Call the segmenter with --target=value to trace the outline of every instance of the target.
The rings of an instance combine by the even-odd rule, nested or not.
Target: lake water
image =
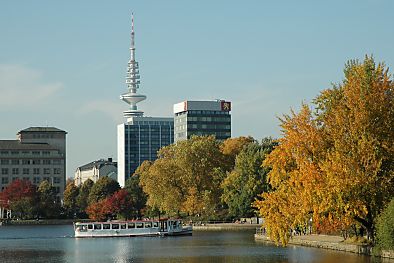
[[[254,241],[253,231],[194,231],[193,236],[175,237],[149,237],[127,238],[98,238],[74,239],[72,225],[65,226],[6,226],[0,227],[0,263],[23,262],[33,263],[38,262],[83,262],[102,263],[115,262],[120,263],[143,262],[184,262],[188,263],[215,262],[251,263],[252,262],[283,263],[287,262],[356,263],[379,262],[378,260],[367,256],[361,256],[349,253],[312,248],[291,246],[286,248],[278,247],[264,243]]]

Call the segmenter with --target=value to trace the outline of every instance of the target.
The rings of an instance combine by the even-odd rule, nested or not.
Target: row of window
[[[1,174],[3,175],[7,175],[11,173],[13,175],[17,175],[21,173],[26,175],[31,173],[37,175],[41,173],[41,169],[39,168],[32,168],[34,169],[26,168],[21,168],[23,169],[17,168],[10,168],[12,169],[6,168],[1,168]],[[52,168],[54,169],[48,168],[43,168],[42,171],[44,175],[48,175],[51,174],[51,169],[53,172],[53,174],[61,174],[61,168]]]
[[[61,178],[59,177],[33,177],[32,180],[33,184],[38,184],[42,181],[47,181],[54,184],[60,184],[61,182]],[[7,184],[10,182],[10,178],[8,177],[2,177],[1,180],[1,184]],[[23,178],[16,177],[12,177],[12,182],[19,179],[25,180],[29,180],[28,181],[32,178],[28,177],[21,177]]]
[[[7,164],[18,165],[20,164],[25,165],[29,165],[31,164],[36,165],[40,165],[41,163],[45,165],[51,165],[49,164],[58,165],[62,164],[62,160],[58,159],[50,160],[52,159],[42,159],[44,160],[36,159],[32,159],[34,160],[28,159],[1,159],[0,163],[3,165],[9,165]]]
[[[8,154],[14,155],[24,154],[23,155],[29,154],[36,155],[42,155],[46,156],[50,155],[51,152],[49,151],[14,151],[2,150],[1,152],[0,150],[0,154],[5,155],[10,155]]]

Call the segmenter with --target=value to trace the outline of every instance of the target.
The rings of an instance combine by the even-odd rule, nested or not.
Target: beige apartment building
[[[67,132],[54,127],[31,127],[26,129],[22,130],[17,133],[17,140],[0,140],[0,187],[1,191],[14,180],[18,179],[31,181],[33,184],[38,185],[45,179],[52,184],[58,195],[59,199],[62,199],[66,181],[66,136]]]

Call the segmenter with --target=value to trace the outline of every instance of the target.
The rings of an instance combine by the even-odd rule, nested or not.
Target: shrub
[[[391,201],[388,205],[382,212],[379,216],[377,221],[376,230],[377,230],[376,235],[376,246],[378,249],[389,250],[394,250],[394,199],[393,197]]]

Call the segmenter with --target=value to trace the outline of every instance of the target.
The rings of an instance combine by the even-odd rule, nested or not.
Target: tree
[[[251,143],[254,143],[255,141],[252,137],[248,137],[240,136],[242,137],[233,138],[229,138],[223,141],[220,146],[220,151],[225,155],[226,159],[226,167],[223,167],[227,170],[225,171],[230,171],[234,168],[236,157],[242,150],[244,147]]]
[[[39,214],[44,217],[47,218],[55,218],[59,215],[60,209],[60,205],[56,200],[56,193],[54,188],[48,181],[44,180],[45,181],[42,181],[38,187],[39,203]]]
[[[389,201],[394,192],[394,129],[394,85],[383,63],[376,65],[372,57],[366,57],[363,63],[356,61],[349,61],[344,69],[345,79],[342,83],[322,92],[313,102],[314,112],[304,104],[299,114],[294,113],[281,119],[284,136],[279,140],[279,144],[265,160],[264,165],[273,168],[267,176],[274,192],[262,194],[262,200],[254,203],[264,217],[271,238],[287,243],[289,229],[299,226],[305,226],[312,216],[315,225],[324,224],[336,224],[339,229],[345,229],[352,224],[360,224],[366,229],[369,236],[373,235],[376,216]]]
[[[103,176],[94,184],[90,191],[88,199],[88,203],[90,204],[95,203],[110,196],[118,190],[120,189],[119,183],[111,178],[107,177],[108,176]]]
[[[179,142],[175,144],[167,146],[161,149],[158,154],[159,158],[154,163],[145,163],[143,169],[139,172],[140,178],[140,182],[144,191],[148,196],[147,204],[152,208],[157,208],[162,211],[175,214],[183,212],[193,215],[207,215],[214,214],[217,207],[220,202],[221,191],[219,186],[223,178],[223,172],[221,168],[224,162],[224,156],[219,149],[219,142],[212,136],[193,136],[191,139]]]
[[[9,185],[5,188],[3,192],[0,193],[0,200],[4,200],[5,208],[13,210],[13,216],[17,215],[20,219],[30,218],[34,217],[37,209],[36,203],[37,201],[37,195],[36,188],[30,181],[26,180],[15,180]]]
[[[67,183],[64,193],[64,207],[68,216],[71,217],[72,217],[76,216],[78,208],[77,204],[77,200],[79,193],[79,188],[76,186],[75,185],[73,181],[71,181]]]
[[[87,209],[88,205],[88,199],[92,186],[93,188],[94,182],[90,179],[89,179],[85,181],[79,189],[79,192],[76,200],[76,204],[78,208],[80,215],[78,215],[83,217],[86,216],[85,211]]]
[[[265,156],[271,152],[275,144],[275,142],[270,138],[264,138],[262,144],[256,142],[250,143],[243,148],[236,158],[234,170],[229,173],[222,184],[223,191],[222,200],[228,205],[229,213],[232,217],[250,217],[255,215],[255,210],[252,206],[253,201],[263,192],[268,192],[269,188],[269,185],[266,177],[269,170],[261,166]]]
[[[119,218],[128,219],[137,214],[132,212],[135,211],[135,204],[133,201],[132,197],[129,192],[125,189],[120,189],[111,196],[107,198],[106,203],[107,201],[107,207],[110,207],[109,211],[110,211],[112,215],[116,215],[118,219]]]
[[[141,217],[141,211],[146,207],[147,197],[145,193],[143,191],[142,187],[139,185],[140,181],[138,173],[142,168],[144,164],[137,168],[137,169],[136,173],[128,179],[126,181],[124,189],[127,191],[132,201],[133,205],[133,211],[130,215],[138,218]]]

